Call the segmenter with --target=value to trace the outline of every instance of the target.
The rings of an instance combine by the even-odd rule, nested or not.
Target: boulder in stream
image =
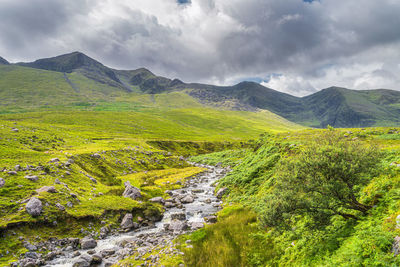
[[[97,246],[97,242],[92,238],[88,237],[86,237],[80,240],[80,244],[82,249],[88,249],[95,248]]]
[[[181,203],[185,204],[192,203],[194,202],[194,198],[192,196],[188,195],[186,196],[185,197],[181,199]]]

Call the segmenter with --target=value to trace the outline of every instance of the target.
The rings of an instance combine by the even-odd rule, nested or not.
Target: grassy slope
[[[400,214],[398,193],[400,186],[400,170],[390,165],[400,164],[400,129],[377,128],[342,130],[343,135],[347,136],[348,140],[361,140],[366,144],[376,144],[386,154],[383,163],[385,171],[382,175],[371,180],[369,184],[361,190],[360,196],[361,202],[375,205],[368,214],[357,221],[347,221],[339,216],[332,219],[332,224],[321,230],[306,229],[307,221],[300,217],[293,220],[292,230],[278,231],[266,228],[259,221],[259,227],[255,230],[252,224],[243,224],[246,234],[242,237],[235,232],[236,224],[236,212],[227,206],[228,220],[225,215],[221,217],[221,222],[195,233],[187,238],[195,240],[193,250],[189,251],[186,261],[192,266],[214,266],[232,259],[232,255],[223,252],[236,249],[236,255],[243,255],[240,259],[241,265],[246,266],[397,266],[400,258],[394,257],[391,250],[394,237],[400,234],[399,230],[396,226],[396,217]],[[228,186],[230,192],[225,201],[231,203],[239,203],[257,212],[258,216],[262,219],[264,208],[263,201],[273,187],[274,181],[274,168],[282,157],[292,157],[312,140],[318,137],[322,130],[306,130],[299,132],[285,133],[267,137],[257,142],[252,149],[227,152],[221,152],[193,157],[191,160],[207,163],[215,163],[220,162],[226,166],[234,166],[233,171],[222,180],[219,186]],[[193,260],[200,255],[210,255],[202,265]],[[251,212],[246,215],[241,212],[242,221],[253,216]],[[217,252],[204,244],[216,244]],[[261,246],[265,248],[262,252],[257,249]]]
[[[0,66],[0,138],[0,158],[1,178],[5,179],[6,185],[0,189],[0,265],[14,260],[26,251],[17,236],[23,236],[25,240],[33,243],[52,237],[84,236],[89,231],[98,232],[101,220],[111,227],[117,226],[124,214],[134,208],[139,211],[135,215],[146,216],[160,211],[160,207],[146,202],[150,197],[163,195],[166,189],[179,187],[181,181],[203,170],[190,167],[176,156],[168,154],[159,147],[187,155],[200,151],[204,153],[231,147],[226,141],[236,142],[253,138],[266,131],[280,132],[304,128],[267,111],[253,112],[219,110],[204,106],[183,92],[172,92],[153,95],[130,92],[90,80],[80,72],[62,73],[17,66]],[[39,197],[46,206],[41,216],[34,218],[26,214],[24,201],[33,196]],[[126,179],[143,191],[143,203],[121,197]],[[41,170],[20,170],[17,175],[7,174],[18,164],[24,168],[28,165],[43,166]],[[44,193],[38,194],[34,191],[43,186],[55,186],[58,192],[54,194]],[[66,206],[69,201],[74,205],[63,212],[55,207],[56,202]],[[25,175],[39,175],[38,183],[26,180]],[[49,159],[60,158],[60,163],[49,163]],[[75,162],[69,167],[64,164],[69,158]],[[96,152],[100,153],[101,159],[91,156]],[[95,178],[97,183],[92,182],[89,177]],[[74,198],[69,193],[75,193],[78,197]],[[50,226],[57,221],[57,227]],[[58,178],[62,184],[55,183]],[[192,142],[174,142],[183,140]],[[32,238],[39,235],[37,241]],[[149,140],[157,141],[150,144]]]

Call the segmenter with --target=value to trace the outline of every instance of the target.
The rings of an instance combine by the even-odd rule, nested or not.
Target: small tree
[[[313,217],[314,221],[323,224],[327,224],[332,216],[339,215],[347,219],[357,219],[360,214],[364,214],[372,207],[358,201],[358,196],[361,188],[367,184],[378,171],[380,162],[380,154],[375,147],[365,146],[361,142],[344,138],[339,132],[332,130],[325,133],[319,141],[314,142],[303,150],[298,156],[283,160],[277,168],[275,179],[275,185],[271,193],[266,200],[266,207],[263,218],[266,225],[275,226],[286,222],[297,215],[307,215]]]

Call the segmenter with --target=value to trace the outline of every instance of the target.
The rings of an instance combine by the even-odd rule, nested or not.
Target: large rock
[[[80,258],[76,260],[73,264],[73,267],[89,267],[91,263],[92,259],[90,257],[90,261],[85,257],[80,257]]]
[[[124,197],[128,197],[134,200],[135,200],[141,197],[141,191],[137,188],[131,185],[129,181],[128,180],[125,184],[125,190],[123,194]]]
[[[133,219],[133,215],[131,213],[127,213],[122,220],[121,225],[120,223],[121,228],[126,229],[134,228],[132,227],[134,226]]]
[[[216,194],[216,197],[220,199],[224,196],[223,195],[227,193],[228,192],[228,188],[224,188],[226,187],[219,189]]]
[[[155,197],[148,200],[151,201],[149,202],[164,204],[165,202],[164,198],[160,197]]]
[[[2,178],[0,178],[0,188],[2,188],[5,184],[5,180]]]
[[[183,231],[188,229],[188,226],[186,221],[172,220],[168,227],[168,229],[172,231],[177,232]]]
[[[82,249],[88,249],[95,248],[97,246],[97,242],[92,238],[88,237],[86,237],[80,240],[80,244]]]
[[[45,186],[41,187],[42,188],[36,190],[37,193],[47,192],[50,193],[57,193],[57,191],[54,186]]]
[[[35,217],[40,215],[42,211],[42,203],[38,198],[34,197],[32,197],[28,202],[26,205],[26,210],[30,215]]]
[[[185,204],[194,202],[194,198],[192,196],[188,195],[186,196],[180,200],[181,202],[181,203]]]

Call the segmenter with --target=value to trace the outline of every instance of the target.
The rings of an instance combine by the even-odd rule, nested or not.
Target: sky
[[[0,0],[0,55],[11,62],[29,61],[76,51],[80,51],[110,67],[121,69],[135,69],[143,66],[157,74],[171,78],[178,78],[186,82],[198,82],[222,85],[231,85],[244,80],[256,81],[268,87],[297,96],[303,96],[331,86],[337,86],[355,89],[370,89],[383,88],[400,90],[400,0],[318,0],[105,0]]]

